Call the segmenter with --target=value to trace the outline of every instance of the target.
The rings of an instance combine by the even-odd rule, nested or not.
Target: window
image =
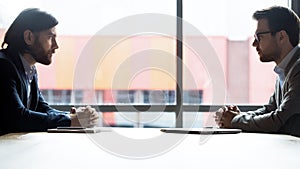
[[[274,1],[266,0],[214,0],[198,1],[182,0],[183,26],[182,43],[182,61],[177,58],[176,24],[177,8],[181,9],[174,0],[91,0],[87,1],[79,0],[72,2],[65,0],[29,0],[25,2],[20,0],[1,0],[0,5],[0,36],[2,40],[5,31],[20,11],[28,7],[38,7],[52,14],[60,21],[57,27],[59,49],[56,53],[50,66],[38,65],[39,81],[40,88],[46,100],[53,105],[98,105],[108,125],[140,127],[150,127],[161,126],[168,127],[180,126],[187,127],[192,125],[196,127],[211,125],[209,119],[211,114],[206,111],[211,110],[210,105],[229,104],[255,105],[266,103],[273,90],[275,76],[272,71],[274,64],[262,64],[258,61],[256,52],[251,46],[255,29],[251,16],[255,10],[275,5],[290,6],[290,0],[278,0]],[[181,80],[178,79],[178,65],[182,65]],[[182,118],[178,113],[178,108],[182,103]],[[215,96],[221,93],[222,98],[216,100]],[[271,83],[264,83],[259,79],[263,79]],[[178,80],[182,82],[182,86],[178,85]],[[178,92],[178,86],[183,90]]]

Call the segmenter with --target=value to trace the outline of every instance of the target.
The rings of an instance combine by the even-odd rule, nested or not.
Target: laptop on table
[[[163,128],[159,131],[166,133],[170,133],[187,134],[235,134],[240,133],[243,131],[240,129],[236,129],[218,128],[205,127],[203,128]]]

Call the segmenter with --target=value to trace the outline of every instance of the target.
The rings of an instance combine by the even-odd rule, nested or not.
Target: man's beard
[[[270,62],[275,60],[271,57],[264,55],[262,56],[260,56],[260,61],[263,62]]]
[[[44,50],[43,51],[43,47],[39,44],[41,43],[34,43],[34,45],[30,48],[28,52],[29,52],[35,61],[42,64],[47,65],[51,64],[51,58],[48,57],[48,53]]]

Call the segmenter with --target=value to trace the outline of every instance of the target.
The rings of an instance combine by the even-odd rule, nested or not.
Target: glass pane
[[[213,113],[209,112],[183,112],[183,128],[193,128],[210,127],[215,127],[217,126],[214,121],[213,117]]]
[[[183,102],[186,104],[225,104],[262,104],[267,103],[269,98],[274,90],[275,76],[272,70],[275,65],[272,63],[268,64],[264,64],[259,61],[255,48],[252,47],[253,37],[256,27],[256,22],[251,18],[254,11],[275,5],[288,6],[288,0],[278,0],[274,1],[266,0],[209,0],[205,1],[183,1],[183,20],[189,24],[184,25],[184,29],[193,30],[184,34],[184,50],[183,55],[184,59],[183,74],[183,89],[189,91],[201,91],[198,99],[202,102]],[[183,100],[189,100],[190,94],[185,94]],[[194,26],[197,31],[188,28]]]
[[[126,127],[155,128],[164,128],[175,127],[176,122],[176,118],[175,113],[171,112],[107,112],[103,114],[103,122],[104,126],[121,127]],[[213,119],[213,114],[209,112],[183,112],[183,128],[192,128],[211,127],[215,127],[216,125]]]
[[[166,128],[175,127],[175,113],[171,112],[165,113],[167,112],[104,112],[106,113],[102,113],[103,121],[103,126],[120,127],[131,127],[138,128],[136,127],[143,128]]]

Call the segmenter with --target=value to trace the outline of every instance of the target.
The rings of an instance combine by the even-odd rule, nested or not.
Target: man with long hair
[[[81,126],[76,115],[79,111],[88,115],[89,119],[88,124],[84,124],[84,126],[92,126],[96,124],[98,120],[98,115],[94,108],[88,106],[84,108],[82,107],[74,110],[74,113],[59,111],[50,107],[44,99],[39,89],[37,81],[37,74],[35,66],[36,63],[47,65],[51,64],[53,55],[55,51],[59,47],[56,40],[56,26],[59,22],[53,16],[36,8],[30,8],[22,11],[13,22],[6,32],[0,53],[0,99],[0,135],[12,132],[37,131],[45,131],[50,128],[55,128],[59,126]]]

